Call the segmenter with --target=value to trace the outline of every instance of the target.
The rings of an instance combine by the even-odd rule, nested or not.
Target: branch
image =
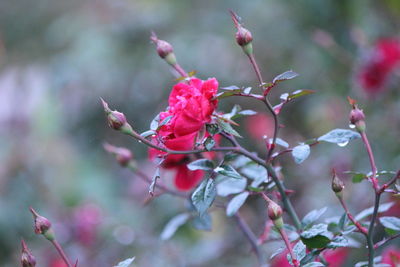
[[[256,237],[248,225],[240,215],[238,211],[234,216],[233,216],[238,226],[245,236],[249,242],[252,248],[252,250],[256,256],[260,267],[263,261],[263,258],[259,249],[257,242],[258,242]]]

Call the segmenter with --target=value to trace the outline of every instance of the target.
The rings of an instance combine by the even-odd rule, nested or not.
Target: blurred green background
[[[377,39],[384,37],[399,37],[400,21],[400,2],[395,0],[376,1],[368,0],[305,0],[203,1],[121,0],[49,1],[5,0],[0,3],[0,266],[18,266],[20,252],[19,239],[24,238],[36,257],[39,266],[61,266],[54,251],[42,237],[34,235],[31,215],[27,209],[30,205],[53,222],[60,241],[72,259],[79,258],[80,266],[110,266],[127,257],[136,256],[136,266],[253,266],[255,262],[245,240],[232,221],[220,210],[213,212],[213,232],[200,232],[189,225],[182,227],[170,241],[160,241],[159,235],[168,220],[185,209],[188,204],[169,196],[160,196],[144,206],[143,201],[148,197],[148,187],[127,170],[123,169],[101,148],[104,141],[132,149],[143,170],[151,175],[155,167],[147,161],[147,149],[135,141],[108,128],[99,100],[101,96],[114,108],[125,113],[129,121],[140,131],[148,130],[150,120],[167,106],[166,99],[175,81],[168,66],[158,57],[149,39],[150,31],[154,29],[160,38],[172,43],[180,63],[187,71],[196,70],[199,78],[217,77],[221,85],[257,86],[256,78],[246,58],[234,40],[234,28],[227,9],[234,9],[243,19],[244,25],[253,32],[255,53],[265,79],[270,80],[279,73],[292,69],[302,75],[273,89],[273,102],[278,104],[279,94],[300,89],[313,89],[316,94],[297,100],[286,107],[281,114],[284,126],[280,136],[293,145],[310,138],[317,137],[334,128],[347,128],[349,107],[346,100],[348,95],[358,99],[367,116],[368,131],[380,170],[396,170],[400,165],[400,106],[399,73],[393,73],[385,91],[375,96],[367,96],[355,82],[354,73],[364,54]],[[282,166],[289,188],[297,190],[293,197],[298,213],[303,215],[312,209],[329,206],[328,215],[342,215],[330,186],[330,171],[332,167],[344,170],[369,171],[368,159],[361,142],[356,141],[343,148],[333,145],[321,145],[312,150],[310,158],[301,165],[296,165],[289,156],[283,157]],[[368,183],[353,185],[348,181],[347,193],[351,210],[358,211],[372,205],[373,197]],[[261,234],[266,215],[262,201],[256,200],[247,203],[241,211],[256,234]],[[230,98],[220,102],[219,109],[228,112],[234,103],[264,113],[264,107],[247,99]],[[263,152],[262,140],[254,140],[243,126],[239,131],[246,137],[240,142],[251,150]],[[363,257],[362,252],[354,251],[348,265]],[[262,249],[270,255],[277,244],[266,244]],[[252,125],[242,120],[241,125]]]

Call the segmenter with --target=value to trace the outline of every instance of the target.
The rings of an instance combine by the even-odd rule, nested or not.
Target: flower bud
[[[127,122],[126,118],[124,114],[115,110],[113,111],[109,108],[107,103],[101,98],[101,101],[105,112],[107,116],[107,120],[109,125],[111,129],[123,131],[131,129],[131,127]]]
[[[282,217],[283,211],[281,207],[278,204],[271,200],[269,200],[268,203],[268,216],[273,222],[276,228],[281,229],[283,226],[283,221]]]
[[[238,45],[242,46],[242,47],[251,43],[253,39],[251,32],[247,29],[243,27],[239,24],[238,27],[238,29],[235,36],[236,40],[238,44]]]
[[[24,240],[21,240],[22,249],[21,260],[21,265],[24,267],[35,267],[36,265],[36,260],[35,258],[30,251],[27,246]]]
[[[106,151],[115,155],[117,160],[120,165],[124,167],[128,165],[133,158],[132,152],[129,150],[123,147],[117,147],[106,143],[105,145],[104,143],[104,148]]]
[[[331,187],[334,192],[335,192],[337,196],[341,196],[341,193],[344,188],[345,187],[343,182],[337,175],[335,171],[336,170],[333,170],[333,174]]]
[[[241,46],[245,54],[249,56],[253,54],[253,50],[252,43],[253,38],[251,32],[247,29],[243,27],[239,21],[240,19],[237,15],[237,14],[232,11],[230,11],[232,19],[237,29],[235,36],[236,41],[239,46]]]
[[[352,105],[352,109],[349,116],[350,123],[355,126],[356,130],[361,133],[364,132],[366,127],[365,122],[365,116],[362,110],[357,107],[357,105],[356,100],[353,99],[349,97],[348,98],[350,105]]]
[[[173,52],[173,48],[171,44],[163,40],[159,40],[154,32],[152,32],[150,37],[151,41],[155,43],[156,44],[156,48],[158,55],[168,63],[171,65],[176,65],[177,63],[175,55]]]
[[[44,217],[39,215],[31,206],[30,209],[30,210],[33,215],[34,219],[34,223],[35,231],[36,234],[42,234],[47,239],[51,241],[55,239],[55,236],[53,231],[51,228],[51,223],[48,219]]]

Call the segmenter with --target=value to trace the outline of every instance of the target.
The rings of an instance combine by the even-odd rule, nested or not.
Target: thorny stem
[[[257,244],[257,239],[256,237],[248,225],[245,221],[240,215],[241,214],[237,213],[234,215],[235,221],[240,229],[248,240],[255,254],[260,265],[263,259],[261,253]],[[183,193],[169,189],[166,187],[162,185],[158,184],[155,186],[162,190],[166,193],[179,197],[183,198],[187,198],[187,195]],[[133,171],[142,179],[150,184],[152,179],[145,174],[138,170],[131,163],[127,166]],[[218,207],[225,208],[225,206],[221,206],[215,205]]]
[[[276,139],[278,134],[279,128],[279,123],[277,115],[274,110],[267,96],[263,99],[263,101],[272,115],[274,120],[274,131],[273,136],[272,143],[268,151],[268,153],[266,159],[267,163],[269,161],[275,147]],[[259,68],[254,56],[254,54],[249,54],[248,57],[256,73],[260,86],[263,86],[264,82]]]
[[[292,247],[289,241],[286,233],[284,229],[282,228],[278,230],[282,238],[283,239],[288,250],[292,260],[292,262],[296,267],[300,266],[299,263],[294,254],[293,251]]]
[[[400,237],[400,233],[398,234],[396,234],[380,241],[381,242],[377,242],[374,246],[374,249],[376,249],[390,241],[399,237]]]
[[[372,175],[371,179],[373,184],[374,190],[377,192],[379,188],[379,185],[376,177],[377,171],[373,153],[365,131],[363,132],[361,132],[361,136],[362,140],[366,147],[367,153],[368,154],[371,167]]]
[[[234,218],[238,226],[241,230],[245,236],[248,240],[252,248],[252,250],[255,254],[257,258],[259,265],[261,266],[262,261],[263,263],[263,258],[260,251],[258,246],[257,243],[258,242],[256,237],[248,225],[240,215],[238,211],[234,216]]]
[[[164,192],[178,197],[185,198],[185,200],[188,196],[184,193],[172,190],[161,184],[157,183],[156,186],[158,188]],[[143,180],[148,183],[151,184],[151,178],[149,177],[144,173],[139,170],[132,164],[128,164],[128,168],[132,170],[135,173]]]
[[[54,240],[51,241],[51,242],[54,246],[68,267],[72,267],[73,266],[68,258],[64,252],[61,246],[58,242],[58,241],[54,239]]]
[[[222,135],[229,140],[234,146],[235,150],[231,152],[234,152],[243,155],[257,163],[265,168],[272,179],[276,185],[281,196],[284,208],[291,218],[297,230],[301,230],[302,226],[300,221],[286,193],[286,189],[284,185],[277,175],[271,163],[267,163],[255,154],[250,152],[241,146],[236,140],[233,136],[224,134]]]
[[[179,150],[171,150],[167,148],[158,146],[142,136],[132,129],[128,129],[130,130],[126,130],[122,131],[123,133],[133,137],[139,141],[139,142],[143,143],[148,146],[167,153],[170,154],[194,154],[212,151],[223,151],[228,152],[236,149],[232,147],[217,147],[213,148],[210,150],[205,149],[195,150],[177,151]]]
[[[292,260],[292,263],[297,267],[299,266],[299,263],[295,257],[293,252],[292,247],[290,243],[286,233],[283,227],[279,228],[278,226],[277,229],[279,232],[288,250]],[[268,204],[269,206],[271,202],[271,199],[263,192],[261,192],[261,195]]]
[[[362,226],[358,221],[357,222],[351,213],[350,213],[345,202],[344,203],[343,197],[338,197],[341,204],[346,213],[347,216],[350,220],[357,228],[366,238],[368,238],[368,234],[367,229]]]
[[[374,210],[372,216],[372,217],[368,231],[368,235],[367,239],[369,255],[368,261],[368,265],[369,267],[373,267],[374,265],[374,256],[375,250],[374,252],[373,235],[375,222],[377,215],[379,206],[380,198],[381,194],[377,192],[375,195],[375,201]]]

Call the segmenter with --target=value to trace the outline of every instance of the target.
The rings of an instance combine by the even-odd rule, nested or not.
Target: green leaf
[[[341,236],[337,236],[326,246],[329,248],[348,247],[347,246],[349,245],[348,241],[345,237]]]
[[[296,259],[300,262],[306,255],[306,247],[302,241],[301,240],[296,243],[296,244],[293,248],[293,253]],[[287,258],[290,264],[291,263],[292,265],[292,260],[290,254],[287,254]]]
[[[308,263],[304,265],[301,266],[305,267],[317,267],[326,266],[320,262],[311,262],[309,263]]]
[[[168,116],[162,120],[159,124],[157,129],[160,129],[162,126],[167,124],[173,117],[173,115],[169,115],[171,116]]]
[[[206,150],[210,151],[215,145],[216,144],[215,140],[211,137],[207,137],[203,144]]]
[[[195,216],[197,217],[193,218],[192,223],[193,227],[197,229],[197,230],[210,231],[212,230],[212,219],[208,212],[202,215],[204,216]]]
[[[358,214],[355,216],[355,220],[358,221],[359,221],[373,214],[374,207],[371,207],[362,211]],[[386,211],[390,209],[394,204],[394,202],[388,202],[390,203],[385,203],[380,205],[378,211],[378,213],[381,213]]]
[[[245,87],[247,88],[243,89],[243,93],[246,94],[250,94],[250,93],[252,89],[252,87]]]
[[[283,81],[292,79],[298,76],[298,75],[300,75],[295,72],[291,70],[285,72],[281,74],[280,74],[273,79],[273,83],[275,83]]]
[[[317,210],[314,210],[310,212],[306,215],[304,217],[302,221],[302,224],[306,227],[311,224],[318,220],[319,219],[321,215],[325,213],[327,209],[327,207],[322,208]]]
[[[219,89],[231,91],[234,90],[240,90],[240,87],[239,87],[235,85],[230,85],[232,86],[222,87]]]
[[[152,130],[147,130],[149,131],[146,131],[140,134],[142,137],[146,138],[150,136],[156,135],[156,131]]]
[[[244,116],[248,116],[257,114],[257,112],[253,110],[243,110],[237,113]]]
[[[287,142],[280,138],[276,138],[275,142],[276,144],[281,146],[285,148],[288,148],[289,146],[289,144]]]
[[[345,129],[335,129],[321,136],[316,140],[321,141],[323,141],[333,143],[335,143],[341,146],[346,146],[349,141],[357,138],[361,138],[360,134],[354,131]]]
[[[217,122],[219,126],[220,126],[223,131],[229,134],[231,134],[237,137],[241,137],[241,135],[235,130],[234,130],[230,124],[226,122],[219,118],[218,118]]]
[[[222,165],[214,169],[215,172],[222,175],[236,179],[240,179],[243,177],[230,165]]]
[[[160,168],[157,168],[154,175],[153,175],[151,183],[149,187],[149,194],[152,195],[154,194],[154,192],[157,181],[160,177]]]
[[[209,178],[209,179],[203,181],[192,194],[191,199],[194,206],[201,216],[203,216],[203,215],[212,204],[216,196],[216,188],[215,183],[213,179]]]
[[[227,178],[217,184],[217,191],[219,196],[225,197],[229,195],[239,193],[244,191],[246,187],[247,183],[247,180],[243,178],[237,179],[231,178]]]
[[[249,194],[248,192],[244,192],[240,194],[231,199],[227,206],[226,211],[227,216],[233,216],[240,208],[245,202]]]
[[[292,155],[294,159],[295,163],[300,164],[305,160],[307,159],[310,153],[310,146],[308,145],[301,145],[294,147],[292,151]]]
[[[353,174],[352,178],[352,182],[355,183],[359,183],[363,181],[363,180],[367,178],[367,176],[365,174],[361,173],[356,173],[358,174]]]
[[[386,228],[397,231],[400,231],[400,218],[389,216],[385,217],[383,217],[379,218],[380,221],[382,225]]]
[[[174,235],[178,228],[186,223],[190,217],[190,215],[186,213],[182,213],[182,214],[177,215],[170,220],[165,226],[160,236],[161,240],[167,240],[171,238]]]
[[[156,131],[158,129],[159,121],[159,114],[157,114],[153,119],[150,124],[150,130]]]
[[[308,248],[324,248],[330,241],[331,240],[327,237],[323,235],[317,235],[311,238],[304,238],[302,237],[301,239]]]
[[[226,91],[222,92],[221,92],[216,95],[216,98],[219,99],[227,97],[240,93],[242,89],[234,85],[226,87],[219,88]]]
[[[324,247],[331,241],[330,238],[332,235],[327,229],[327,225],[325,224],[318,224],[313,226],[309,229],[301,233],[301,239],[305,245],[309,248],[322,248]]]
[[[297,90],[291,93],[287,96],[287,100],[289,101],[299,97],[315,93],[315,91],[311,90]]]
[[[206,127],[207,132],[211,134],[211,135],[215,135],[221,132],[221,130],[219,126],[217,125],[219,124],[207,124]]]
[[[209,171],[207,170],[212,170],[214,169],[214,165],[213,162],[207,159],[200,159],[195,161],[194,161],[188,164],[187,163],[187,168],[192,171],[197,170],[204,170]]]
[[[132,263],[134,261],[135,257],[132,257],[120,262],[116,265],[113,267],[129,267]]]

